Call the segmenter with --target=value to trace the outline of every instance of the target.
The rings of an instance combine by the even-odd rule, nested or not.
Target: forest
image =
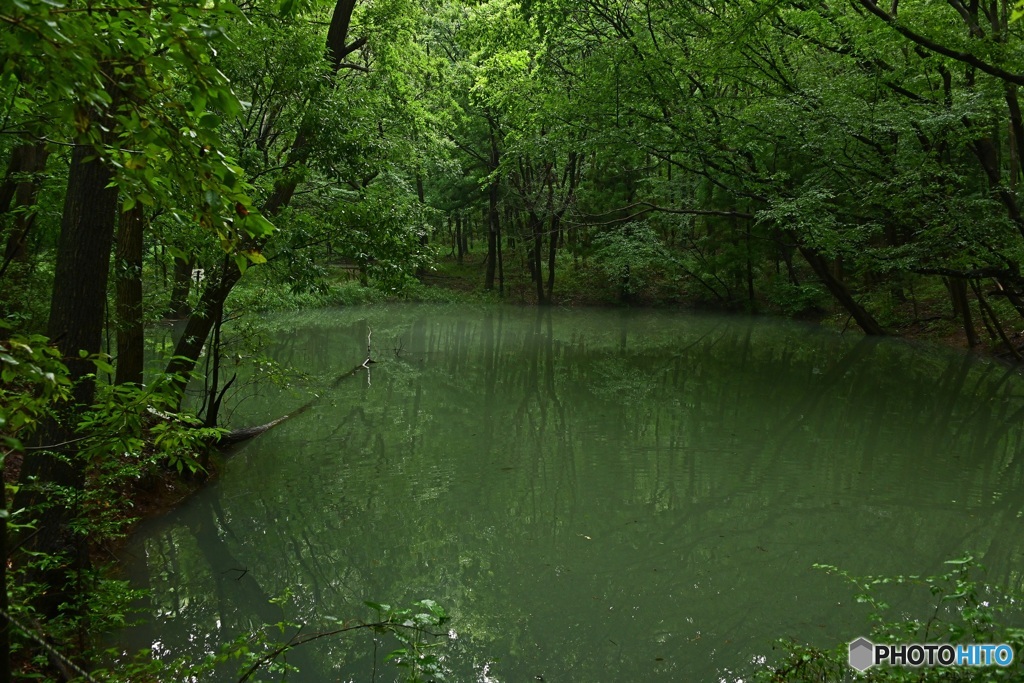
[[[0,663],[0,682],[35,675],[70,681],[99,666],[89,637],[123,622],[102,555],[137,515],[124,504],[170,478],[194,489],[217,467],[213,447],[250,438],[262,427],[228,430],[220,410],[251,354],[228,338],[269,310],[378,301],[508,302],[541,308],[590,304],[764,313],[815,321],[850,334],[935,340],[1014,364],[1024,360],[1024,123],[1018,91],[1024,83],[1024,10],[1007,0],[339,0],[5,0],[0,6],[0,240],[4,246],[0,270],[0,429],[5,487],[0,487]],[[374,628],[398,631],[409,615],[386,611]],[[158,680],[158,663],[108,680]],[[176,323],[174,337],[153,331]]]

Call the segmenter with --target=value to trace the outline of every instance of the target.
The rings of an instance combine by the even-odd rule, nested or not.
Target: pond
[[[331,619],[372,618],[366,600],[402,605],[428,597],[451,614],[448,662],[456,681],[708,681],[744,679],[783,636],[829,647],[867,633],[867,611],[843,580],[811,566],[826,562],[857,573],[938,573],[944,561],[972,549],[988,568],[989,582],[1020,587],[1024,562],[1024,382],[1015,371],[957,353],[837,334],[778,320],[648,311],[438,307],[408,305],[323,311],[268,319],[268,355],[304,374],[287,389],[263,389],[229,413],[236,427],[266,421],[320,396],[312,409],[234,451],[220,479],[172,513],[143,524],[124,551],[129,578],[151,590],[143,624],[121,633],[120,645],[196,660],[256,624],[285,620],[305,623],[304,633],[331,627]],[[391,681],[400,673],[381,662],[393,644],[364,632],[303,647],[288,660],[302,669],[288,681]],[[375,364],[349,375],[364,360],[370,330]]]

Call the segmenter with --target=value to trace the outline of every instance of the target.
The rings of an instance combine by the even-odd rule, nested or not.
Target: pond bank
[[[361,285],[349,266],[335,265],[320,295],[276,295],[268,299],[262,286],[253,283],[250,293],[240,295],[244,306],[267,312],[315,308],[323,306],[397,302],[432,303],[503,303],[519,306],[536,306],[535,286],[526,272],[512,268],[504,283],[496,283],[494,291],[484,290],[485,254],[469,251],[459,263],[454,257],[441,257],[430,267],[424,269],[402,289],[388,291]],[[744,300],[730,302],[701,296],[701,290],[655,279],[625,299],[617,286],[582,259],[563,263],[553,290],[551,305],[558,308],[575,308],[579,307],[661,309],[765,315],[814,323],[831,330],[862,334],[855,322],[822,291],[795,303],[776,296],[759,296],[752,302]],[[909,297],[885,299],[876,305],[882,309],[876,316],[891,336],[925,344],[947,347],[1012,363],[1017,362],[1003,341],[994,333],[980,335],[974,347],[970,348],[960,319],[951,308],[945,289],[919,288]],[[1012,334],[1008,341],[1019,346],[1024,340],[1019,334]],[[985,330],[981,319],[975,322],[978,330]]]

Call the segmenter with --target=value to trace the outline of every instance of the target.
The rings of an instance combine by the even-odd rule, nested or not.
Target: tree
[[[199,223],[218,233],[229,249],[241,239],[268,233],[272,226],[253,212],[247,221],[249,200],[237,167],[221,154],[215,128],[221,117],[207,110],[209,105],[229,115],[241,109],[222,74],[211,66],[208,40],[218,33],[200,21],[234,12],[233,5],[182,4],[176,12],[154,16],[146,5],[112,2],[86,12],[52,3],[21,3],[5,16],[5,43],[10,59],[29,66],[5,74],[3,85],[13,103],[11,117],[31,135],[48,142],[66,139],[71,151],[47,333],[66,356],[74,404],[46,424],[38,435],[39,453],[24,460],[18,506],[38,509],[34,532],[26,538],[25,549],[65,558],[41,573],[50,589],[39,597],[39,613],[51,618],[68,596],[74,575],[88,564],[83,538],[71,529],[75,493],[84,487],[84,467],[75,444],[77,414],[91,403],[96,389],[91,356],[100,351],[110,258],[120,192],[125,194],[123,209],[159,203],[177,213],[197,211]],[[53,500],[53,486],[73,493]]]
[[[349,247],[349,254],[367,268],[380,264],[382,273],[416,266],[419,253],[408,244],[408,231],[397,227],[393,207],[386,210],[355,226],[370,205],[383,209],[376,197],[387,187],[393,192],[394,204],[406,207],[405,219],[418,212],[403,200],[412,192],[395,174],[396,155],[410,150],[391,127],[407,126],[415,117],[403,87],[402,59],[409,58],[409,52],[398,54],[397,44],[407,47],[414,32],[404,23],[415,22],[418,15],[403,0],[360,7],[354,0],[338,0],[330,17],[325,46],[312,58],[310,32],[287,26],[274,19],[257,28],[263,64],[238,54],[224,62],[245,88],[253,106],[231,131],[239,156],[249,167],[251,176],[259,179],[263,213],[286,225],[290,238],[272,243],[264,236],[249,243],[249,251],[293,255],[307,244]],[[208,268],[206,286],[165,371],[176,376],[181,392],[232,291],[243,275],[245,263],[236,259],[222,259]],[[349,230],[310,230],[312,213],[327,226],[339,224]],[[302,183],[306,183],[313,198],[295,207],[295,198]],[[354,27],[364,34],[352,40],[350,34]],[[361,62],[351,61],[357,53],[364,57]],[[375,222],[381,230],[367,228]]]

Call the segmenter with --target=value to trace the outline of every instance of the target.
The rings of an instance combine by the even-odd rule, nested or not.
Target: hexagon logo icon
[[[864,637],[861,637],[849,643],[849,665],[858,672],[862,672],[874,665],[874,645]]]

